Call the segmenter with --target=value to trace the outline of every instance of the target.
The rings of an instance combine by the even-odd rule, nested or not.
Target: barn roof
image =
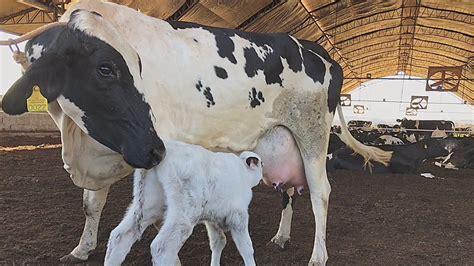
[[[287,32],[298,38],[316,41],[328,50],[330,54],[344,68],[345,78],[343,92],[347,93],[359,87],[361,83],[371,79],[394,75],[401,71],[411,76],[426,78],[429,66],[462,66],[462,73],[457,94],[471,104],[474,103],[474,15],[474,3],[470,0],[375,0],[371,1],[355,0],[189,0],[111,0],[117,3],[127,5],[148,15],[169,20],[189,21],[217,27],[233,28],[259,32]],[[57,19],[62,11],[62,3],[70,0],[2,0],[0,11],[0,30],[13,33],[20,34]]]

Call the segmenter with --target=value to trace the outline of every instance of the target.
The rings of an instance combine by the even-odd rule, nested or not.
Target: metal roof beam
[[[330,45],[335,48],[335,51],[336,53],[340,58],[344,64],[348,66],[351,73],[351,74],[355,76],[356,75],[350,64],[348,64],[348,63],[344,57],[333,43],[331,40],[331,38],[326,32],[319,24],[315,18],[308,10],[304,4],[300,0],[299,2],[300,4],[304,9],[312,20],[314,24],[323,34]]]
[[[359,27],[375,23],[378,23],[396,19],[402,19],[401,8],[396,8],[398,9],[387,10],[371,14],[367,16],[355,18],[340,24],[334,24],[326,29],[326,30],[332,34],[341,34]],[[439,11],[435,12],[426,8],[420,9],[421,10],[418,15],[418,18],[441,19],[446,19],[464,23],[469,24],[474,23],[474,16],[465,15],[453,14],[449,11],[443,12]],[[460,17],[462,19],[456,19]]]
[[[287,1],[288,0],[274,0],[269,4],[262,8],[249,18],[236,27],[236,29],[244,29],[259,19],[264,16],[272,10],[276,8]]]
[[[0,25],[14,25],[35,24],[42,24],[54,22],[58,20],[57,14],[53,13],[46,12],[33,8],[30,8],[23,10],[10,15],[0,18]]]
[[[339,46],[347,46],[369,39],[376,37],[383,36],[391,36],[396,34],[394,33],[398,33],[399,27],[400,26],[396,26],[394,27],[389,27],[381,29],[374,30],[360,35],[351,37],[343,40],[340,40],[334,43],[334,45]],[[319,44],[322,41],[318,41]]]
[[[451,56],[446,55],[451,58],[460,57],[464,59],[461,61],[465,61],[464,58],[468,58],[472,52],[457,46],[453,46],[445,43],[436,42],[418,38],[415,37],[413,47],[428,48],[435,48],[451,55]],[[390,43],[394,44],[397,40],[384,41],[385,38],[387,38],[387,35],[382,35],[378,36],[372,36],[372,38],[365,37],[358,42],[355,42],[349,45],[340,46],[342,45],[335,45],[342,50],[347,57],[345,58],[347,59],[351,58],[347,56],[347,55],[355,51],[361,50],[369,47],[376,47],[381,44]],[[377,44],[369,46],[365,46],[355,49],[346,52],[346,48],[358,44],[363,43],[363,41],[371,39],[372,41],[380,39],[380,42],[377,42]],[[332,47],[329,51],[331,51]]]
[[[182,17],[190,10],[200,1],[198,0],[186,0],[185,2],[176,12],[166,19],[166,20],[171,21],[177,21]]]
[[[411,55],[411,50],[413,46],[415,34],[416,24],[418,17],[419,12],[420,0],[402,0],[402,16],[400,21],[399,40],[399,46],[398,71],[402,71],[407,73],[407,68]],[[414,7],[406,7],[408,6],[412,6],[415,5]]]
[[[388,48],[382,48],[370,50],[365,53],[361,53],[355,56],[350,58],[351,63],[362,58],[365,58],[374,55],[382,55],[385,53],[391,53],[395,51],[398,51],[398,47],[391,47],[390,49]],[[440,54],[432,52],[428,52],[420,50],[413,48],[413,52],[424,54],[426,54],[427,57],[431,56],[435,56],[444,60],[449,60],[455,62],[457,63],[452,65],[466,64],[466,61],[461,60],[447,56],[443,54]]]
[[[474,15],[469,13],[465,13],[460,11],[444,9],[432,7],[421,4],[419,7],[421,9],[428,9],[421,14],[428,16],[426,17],[446,18],[470,24],[473,24]],[[334,15],[337,12],[335,7],[336,1],[328,4],[322,8],[314,9],[316,10],[310,11],[317,17],[325,17]],[[340,0],[336,2],[342,3],[342,5],[347,7],[349,0]],[[416,7],[416,5],[406,5],[405,8],[411,8]],[[325,9],[329,9],[329,12],[323,12],[327,10]],[[350,1],[351,4],[354,1]]]
[[[437,57],[432,57],[433,60],[429,60],[425,58],[422,58],[417,56],[413,56],[413,62],[419,62],[426,63],[426,65],[433,66],[464,66],[460,64],[446,64],[443,60],[443,58]],[[362,60],[365,58],[360,59],[362,64],[358,64],[357,65],[355,61],[350,62],[353,63],[358,69],[360,68],[361,70],[366,67],[373,65],[377,65],[380,67],[379,63],[398,58],[395,56],[389,56],[374,60],[367,59],[367,61]],[[394,50],[395,53],[398,50]]]

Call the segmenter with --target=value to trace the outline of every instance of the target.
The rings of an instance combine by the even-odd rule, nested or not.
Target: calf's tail
[[[341,124],[341,140],[355,152],[364,157],[365,163],[370,165],[370,161],[373,161],[381,163],[387,167],[392,156],[392,152],[382,150],[378,148],[365,145],[361,143],[352,136],[347,127],[343,114],[342,109],[340,104],[338,104],[337,109]]]

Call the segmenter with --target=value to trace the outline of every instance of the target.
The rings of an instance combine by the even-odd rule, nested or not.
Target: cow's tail
[[[347,127],[343,114],[342,109],[340,104],[338,104],[337,109],[341,124],[341,140],[355,152],[359,154],[364,157],[365,163],[370,165],[370,161],[373,161],[381,163],[387,167],[392,156],[392,152],[382,150],[378,148],[365,145],[361,143],[352,136]]]

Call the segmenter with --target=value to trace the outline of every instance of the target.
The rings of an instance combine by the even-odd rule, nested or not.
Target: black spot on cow
[[[197,82],[195,86],[198,91],[201,92],[203,86],[201,80],[199,80],[198,83]]]
[[[100,17],[101,17],[103,16],[99,13],[95,11],[91,11],[91,13]]]
[[[331,81],[330,81],[328,89],[328,99],[327,99],[329,111],[333,113],[334,113],[338,104],[340,100],[340,96],[343,80],[343,71],[339,64],[335,63],[333,63],[330,68]]]
[[[233,42],[230,38],[231,37],[235,35],[233,34],[227,34],[227,32],[223,31],[214,31],[216,43],[218,49],[218,53],[222,58],[226,58],[232,63],[236,65],[237,61],[233,53],[235,49],[235,46]]]
[[[213,100],[213,95],[212,95],[210,87],[205,87],[204,92],[203,90],[203,95],[204,95],[207,101],[207,105],[208,109],[211,105],[215,105],[214,98]]]
[[[290,197],[285,190],[282,194],[281,203],[282,205],[282,209],[286,209],[286,208],[290,201]]]
[[[327,51],[321,46],[315,42],[310,41],[306,40],[299,40],[300,44],[306,49],[310,50],[316,53],[322,57],[327,60],[332,60]]]
[[[281,202],[282,206],[282,209],[286,209],[287,208],[289,203],[291,198],[291,206],[292,208],[295,200],[295,197],[291,196],[288,195],[287,191],[284,191],[282,194]]]
[[[140,77],[142,74],[142,64],[141,59],[138,53],[137,54],[139,67]]]
[[[214,66],[215,71],[217,76],[222,79],[226,79],[228,76],[228,75],[225,69],[217,66]]]
[[[30,60],[30,64],[38,59],[30,56],[32,56],[33,52],[33,48],[31,48],[35,45],[42,47],[42,52],[41,50],[40,56],[42,56],[50,47],[56,40],[60,34],[65,28],[65,27],[61,26],[59,27],[55,27],[46,31],[35,37],[27,42],[25,46],[25,50],[27,54],[27,55],[32,58]]]
[[[287,53],[283,54],[281,58],[285,58],[288,64],[290,69],[295,72],[301,71],[302,69],[302,62],[303,60],[300,54],[299,49],[299,47],[292,39],[290,43],[289,41],[289,48],[286,49]]]
[[[235,46],[231,38],[231,37],[235,36],[235,30],[218,28],[210,27],[188,22],[174,21],[170,21],[168,22],[175,30],[184,29],[197,28],[201,28],[210,32],[215,35],[216,44],[218,51],[219,57],[226,58],[232,63],[236,65],[237,61],[233,53],[235,49]]]
[[[272,53],[268,54],[264,61],[260,58],[254,48],[244,48],[244,56],[246,60],[246,63],[244,68],[248,77],[254,77],[257,73],[258,70],[262,70],[265,76],[265,80],[268,85],[278,83],[282,87],[282,80],[280,75],[283,71],[283,66],[280,58],[277,53]]]
[[[198,43],[198,40],[194,38],[193,39],[194,42]]]
[[[249,96],[248,98],[250,101],[250,105],[253,109],[254,108],[262,103],[266,101],[265,100],[263,96],[263,93],[260,91],[256,92],[258,91],[254,88],[251,88],[253,89],[249,92]]]
[[[84,9],[77,9],[73,11],[70,15],[70,20],[74,20],[75,19],[74,17],[80,12],[84,11]]]
[[[310,50],[302,49],[303,61],[303,63],[305,67],[305,72],[315,83],[318,82],[322,84],[324,82],[325,72],[326,72],[326,68],[321,58],[311,51]]]
[[[287,34],[283,33],[255,33],[229,29],[217,28],[186,22],[173,21],[168,23],[176,30],[194,28],[200,28],[208,31],[214,35],[219,56],[227,59],[236,65],[237,61],[234,55],[235,47],[232,37],[238,36],[249,41],[253,45],[244,49],[245,64],[244,69],[248,77],[253,77],[257,75],[259,70],[263,71],[266,83],[270,85],[277,83],[282,86],[283,81],[280,76],[284,68],[282,63],[282,59],[286,60],[289,68],[294,72],[302,71],[304,65],[306,74],[315,82],[323,83],[326,71],[322,58],[331,62],[329,55],[321,46],[313,42],[302,40],[298,40],[302,47],[300,47],[296,41]],[[264,58],[259,58],[256,49],[261,49],[265,54]]]

